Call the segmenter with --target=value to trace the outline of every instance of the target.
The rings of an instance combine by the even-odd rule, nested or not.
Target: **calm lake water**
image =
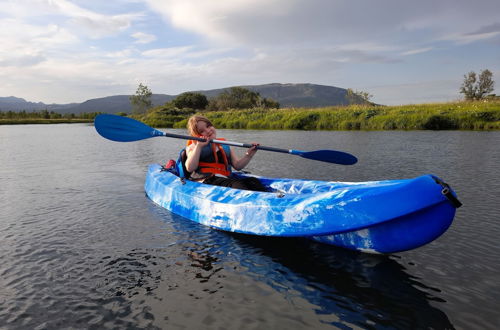
[[[156,206],[145,196],[143,187],[147,164],[175,159],[185,141],[161,138],[129,143],[112,142],[99,137],[91,125],[44,125],[0,126],[0,329],[125,329],[339,329],[360,328],[393,329],[425,328],[442,329],[498,329],[500,298],[500,132],[329,132],[220,130],[219,136],[242,142],[257,141],[264,145],[305,150],[330,149],[347,151],[359,157],[359,163],[353,166],[334,165],[260,150],[247,169],[258,175],[345,181],[358,181],[405,178],[431,173],[438,175],[454,188],[463,204],[449,230],[434,242],[418,249],[387,256],[366,255],[299,239],[271,239],[223,233],[189,221]],[[170,130],[184,135],[185,130]]]

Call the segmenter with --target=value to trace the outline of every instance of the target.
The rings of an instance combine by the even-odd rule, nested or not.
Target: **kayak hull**
[[[427,244],[444,233],[452,223],[455,213],[455,208],[441,192],[442,188],[432,175],[425,175],[414,179],[378,181],[357,183],[333,182],[289,179],[259,178],[261,182],[275,192],[256,192],[209,185],[181,179],[173,173],[163,169],[160,165],[154,164],[149,166],[145,184],[146,194],[152,201],[172,212],[196,222],[222,230],[247,234],[270,236],[307,237],[319,242],[372,253],[392,253],[411,249]]]
[[[428,208],[391,221],[384,222],[370,227],[355,231],[337,234],[317,236],[312,237],[315,241],[370,253],[391,253],[414,249],[431,242],[443,234],[449,227],[452,223],[456,209],[449,203],[441,203]]]

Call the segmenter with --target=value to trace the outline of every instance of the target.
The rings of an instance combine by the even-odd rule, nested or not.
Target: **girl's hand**
[[[186,159],[185,164],[187,171],[191,173],[197,169],[199,164],[199,160],[203,147],[205,147],[209,142],[209,138],[202,136],[199,137],[202,138],[206,140],[207,141],[190,140],[194,142],[193,143],[189,145],[186,149],[187,158]]]
[[[232,165],[235,170],[240,170],[244,168],[251,160],[257,151],[257,149],[259,145],[258,143],[252,143],[252,147],[249,148],[246,153],[244,157],[240,158],[236,155],[235,154],[231,148],[231,157]]]
[[[253,146],[251,148],[250,147],[246,153],[247,156],[253,157],[257,151],[258,149],[256,148],[260,145],[257,143],[252,143]]]
[[[208,137],[204,136],[199,136],[199,137],[204,139],[207,141],[196,141],[196,146],[198,146],[202,148],[203,147],[209,144],[210,140]]]

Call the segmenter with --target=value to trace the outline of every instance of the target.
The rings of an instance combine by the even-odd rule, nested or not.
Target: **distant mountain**
[[[347,104],[346,97],[347,89],[330,86],[311,84],[287,84],[273,83],[271,84],[240,86],[259,93],[263,97],[272,99],[280,103],[280,107],[318,107],[338,105],[343,105]],[[49,104],[29,102],[24,99],[15,97],[0,97],[0,111],[37,111],[45,109],[61,113],[103,112],[110,113],[123,112],[130,113],[132,109],[129,99],[129,95],[116,95],[107,97],[92,99],[86,101],[82,103],[60,104]],[[164,104],[174,99],[177,95],[153,94],[152,98],[152,102],[155,106]],[[230,87],[226,88],[200,91],[195,91],[206,95],[208,99],[214,97],[222,92],[230,89]]]
[[[65,113],[73,113],[77,114],[87,112],[101,112],[112,113],[123,112],[130,113],[132,109],[129,98],[129,95],[117,95],[107,97],[92,99],[86,101],[82,103],[58,104],[50,104],[29,102],[22,98],[12,97],[0,97],[0,111],[37,111],[46,110],[53,111],[64,114]],[[161,94],[153,94],[152,99],[153,105],[161,105],[175,98],[176,96]]]
[[[59,112],[63,109],[77,105],[79,103],[61,104],[47,104],[40,102],[29,102],[22,98],[10,96],[11,97],[0,97],[0,111],[20,111],[24,110],[29,111],[37,111],[46,109],[50,111],[54,111]]]
[[[320,107],[336,105],[343,105],[347,104],[346,97],[347,91],[346,89],[330,86],[311,84],[290,84],[270,83],[272,84],[239,86],[259,93],[263,97],[270,98],[279,102],[281,107]],[[214,97],[223,92],[231,88],[224,88],[205,91],[198,91],[209,98]]]
[[[114,113],[121,112],[130,113],[132,109],[129,98],[129,95],[114,95],[116,96],[102,97],[104,98],[91,99],[84,102],[71,107],[65,108],[63,113],[69,113],[98,112]],[[151,99],[153,106],[162,105],[170,101],[176,97],[174,96],[163,94],[153,94]]]

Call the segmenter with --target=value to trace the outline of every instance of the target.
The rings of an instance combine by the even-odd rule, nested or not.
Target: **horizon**
[[[0,95],[11,95],[34,103],[57,104],[81,103],[91,99],[117,95],[133,95],[141,82],[155,94],[177,95],[186,91],[198,91],[240,86],[267,84],[271,81],[283,83],[309,83],[367,92],[373,95],[372,102],[390,105],[457,101],[461,96],[459,91],[464,75],[471,71],[491,70],[494,78],[500,74],[500,21],[497,14],[500,10],[500,2],[496,0],[481,0],[477,2],[435,1],[426,0],[414,3],[386,0],[377,3],[367,0],[355,3],[321,0],[294,2],[283,0],[222,0],[215,3],[190,0],[126,0],[109,3],[93,0],[20,0],[0,3],[0,69],[0,76],[4,82],[0,88]]]

